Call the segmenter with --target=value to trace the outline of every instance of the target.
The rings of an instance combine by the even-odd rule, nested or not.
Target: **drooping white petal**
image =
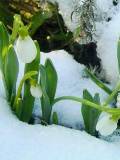
[[[42,97],[42,91],[40,86],[38,85],[34,86],[33,84],[30,89],[31,95],[36,98],[38,98]]]
[[[16,49],[18,57],[22,62],[27,63],[31,63],[35,58],[37,54],[37,50],[33,40],[32,40],[30,36],[26,36],[23,40],[19,35],[17,42],[16,43]]]
[[[106,115],[99,120],[96,126],[96,130],[99,131],[101,135],[106,136],[107,136],[111,134],[116,130],[117,126],[117,121],[115,121],[110,118],[112,116],[108,114]]]

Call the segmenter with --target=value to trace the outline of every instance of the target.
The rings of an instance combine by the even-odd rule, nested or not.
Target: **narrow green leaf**
[[[50,99],[51,104],[52,103],[54,99],[56,91],[57,85],[57,79],[58,81],[57,73],[51,60],[49,59],[47,59],[45,63],[45,67],[47,79],[47,93]]]
[[[86,74],[90,77],[93,82],[95,82],[95,84],[105,91],[107,94],[111,94],[112,92],[112,90],[110,89],[101,81],[93,74],[87,69],[85,69]]]
[[[42,88],[43,92],[47,92],[47,79],[45,67],[42,65],[40,65],[40,84]]]
[[[99,110],[92,108],[88,107],[90,106],[82,105],[82,108],[81,109],[84,121],[85,127],[86,132],[94,136],[95,136],[96,132],[96,126],[99,116],[101,112]],[[99,94],[95,94],[94,98],[92,97],[90,93],[86,90],[84,90],[83,93],[83,98],[92,102],[97,103],[95,104],[100,104],[100,101]]]
[[[12,45],[10,45],[8,49],[8,52],[6,56],[5,57],[5,74],[4,72],[5,76],[6,85],[7,87],[9,96],[8,99],[10,101],[12,96],[15,96],[16,92],[16,83],[18,75],[19,69],[19,65],[17,57],[14,49]]]
[[[24,86],[24,91],[23,102],[22,107],[21,120],[27,122],[29,122],[30,118],[31,118],[33,110],[35,98],[31,95],[30,90],[30,85],[29,81],[25,81]],[[35,42],[37,50],[37,54],[36,58],[32,63],[26,64],[25,69],[25,74],[31,71],[37,71],[39,74],[38,70],[39,71],[40,55],[40,51],[39,46],[37,42]],[[37,82],[38,79],[38,74],[33,77]]]
[[[48,19],[52,16],[52,13],[48,11],[45,11],[43,12],[40,11],[36,13],[33,17],[31,21],[30,34],[30,35],[34,35],[34,34],[41,25]]]
[[[17,117],[21,120],[22,108],[22,104],[23,102],[21,98],[20,97],[17,101],[16,109],[16,113]]]
[[[50,103],[49,96],[48,98],[47,94],[43,94],[42,99],[41,97],[41,101],[42,115],[42,120],[44,121],[48,124],[50,124],[50,120],[52,108]]]
[[[40,67],[40,76],[41,74],[40,78],[41,76],[40,83],[42,89],[43,95],[41,98],[41,102],[42,114],[42,120],[48,123],[49,124],[50,123],[50,119],[51,115],[52,107],[50,103],[50,100],[48,96],[46,90],[47,92],[47,80],[45,67],[42,65]]]
[[[53,112],[52,120],[53,124],[59,125],[58,124],[58,117],[56,112]]]
[[[90,132],[90,120],[91,116],[90,118],[91,114],[90,116],[91,112],[91,108],[90,107],[83,104],[82,103],[82,108],[81,108],[83,119],[84,119],[85,129],[89,134]],[[86,90],[84,90],[83,93],[83,98],[88,100],[92,102],[93,102],[93,99],[90,93]]]
[[[4,74],[4,58],[7,53],[8,48],[9,44],[9,36],[6,28],[2,22],[0,22],[0,68]]]

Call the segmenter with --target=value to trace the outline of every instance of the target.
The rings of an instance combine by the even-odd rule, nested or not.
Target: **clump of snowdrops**
[[[55,99],[55,103],[61,100],[71,100],[82,103],[82,107],[81,110],[83,117],[85,127],[85,131],[90,134],[94,136],[97,136],[98,134],[97,132],[104,136],[107,136],[111,134],[117,129],[118,125],[118,121],[120,118],[120,82],[118,82],[118,83],[114,89],[112,90],[104,83],[97,78],[90,70],[86,69],[85,70],[86,74],[90,77],[93,82],[94,82],[102,89],[108,94],[108,96],[105,101],[101,103],[99,93],[96,93],[93,97],[91,94],[87,89],[83,91],[83,99],[81,98],[70,96],[66,96]],[[120,70],[120,39],[118,42],[118,50],[117,52],[118,62],[119,72]]]
[[[105,102],[101,104],[100,97],[97,92],[94,97],[86,90],[83,91],[83,98],[76,97],[72,96],[66,96],[55,98],[55,96],[57,85],[57,73],[50,59],[47,59],[44,65],[40,64],[40,50],[39,46],[37,42],[32,40],[32,39],[29,35],[29,26],[25,26],[21,20],[21,18],[19,15],[15,15],[14,18],[12,33],[13,34],[9,35],[6,28],[2,22],[0,22],[0,68],[2,73],[2,77],[6,93],[7,99],[12,109],[19,119],[22,121],[29,123],[31,118],[34,106],[35,101],[36,97],[40,99],[42,112],[41,123],[44,124],[51,124],[51,116],[52,118],[52,123],[58,124],[58,117],[56,112],[52,113],[52,109],[54,104],[62,100],[71,100],[77,102],[82,103],[82,113],[85,125],[85,130],[90,134],[96,136],[96,130],[100,132],[101,134],[106,136],[112,133],[117,127],[117,123],[120,118],[120,97],[118,94],[117,100],[117,104],[113,107],[111,107],[111,104],[115,99],[120,89],[120,81],[114,90],[109,89],[106,85],[99,80],[86,68],[86,72],[93,81],[109,95]],[[16,85],[18,77],[19,69],[19,60],[25,64],[24,72],[24,76],[22,78],[17,88]],[[118,43],[118,55],[119,69],[120,67],[120,40]],[[99,120],[99,117],[102,112],[106,114]]]
[[[55,69],[50,59],[47,59],[44,65],[40,64],[40,49],[38,44],[37,41],[33,41],[31,37],[29,35],[29,26],[25,26],[22,21],[20,16],[15,14],[14,19],[12,33],[13,34],[9,35],[7,30],[3,23],[1,21],[0,24],[0,68],[2,73],[2,77],[6,94],[7,99],[12,109],[19,119],[22,121],[29,123],[31,119],[35,101],[36,98],[39,98],[41,101],[42,113],[41,122],[44,123],[44,122],[49,124],[52,111],[52,105],[54,98],[56,90],[57,84],[57,74]],[[25,64],[24,65],[24,76],[22,77],[18,87],[16,87],[19,71],[19,61],[20,61]],[[53,112],[53,118],[56,123],[57,123],[57,114]]]

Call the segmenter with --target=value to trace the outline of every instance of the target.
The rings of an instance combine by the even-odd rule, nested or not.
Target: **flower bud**
[[[31,63],[35,58],[37,54],[37,50],[35,45],[34,42],[30,36],[26,36],[24,39],[20,36],[19,36],[16,43],[16,50],[18,57],[22,62],[27,63]]]
[[[41,98],[42,96],[42,92],[41,88],[38,84],[36,85],[31,85],[30,91],[32,96],[36,98]]]

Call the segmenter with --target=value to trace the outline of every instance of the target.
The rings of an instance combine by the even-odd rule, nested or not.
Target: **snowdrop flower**
[[[35,58],[37,54],[37,50],[33,40],[32,39],[28,34],[25,38],[21,38],[23,37],[19,36],[16,43],[16,50],[18,57],[22,62],[27,63],[31,63]]]
[[[32,96],[36,98],[38,98],[42,97],[42,91],[40,85],[36,84],[38,85],[31,85],[30,91]]]
[[[113,133],[117,128],[117,121],[116,121],[112,119],[110,114],[107,114],[101,118],[98,122],[96,126],[96,130],[100,132],[101,135],[106,136],[107,136]]]

